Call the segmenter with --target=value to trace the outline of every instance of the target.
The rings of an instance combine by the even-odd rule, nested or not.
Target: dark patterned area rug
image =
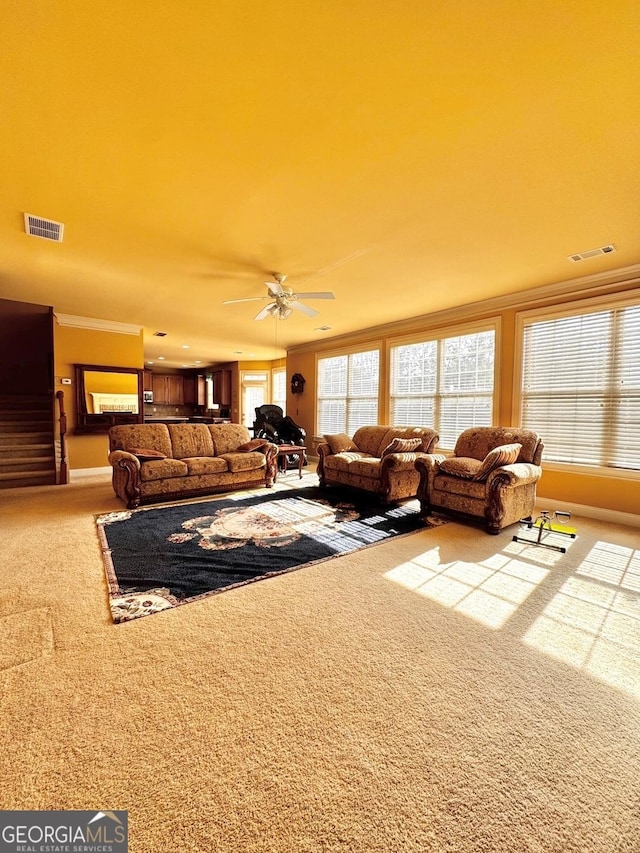
[[[346,496],[343,491],[312,487],[266,494],[240,493],[220,499],[138,509],[97,516],[96,521],[109,587],[111,612],[116,623],[155,613],[242,585],[316,563],[379,543],[395,536],[411,533],[432,525],[420,520],[418,500],[391,507],[376,506],[365,496]]]

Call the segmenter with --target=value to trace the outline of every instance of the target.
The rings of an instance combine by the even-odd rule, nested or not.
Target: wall
[[[143,368],[144,361],[142,331],[137,335],[60,325],[56,320],[54,327],[54,356],[55,389],[64,391],[68,425],[67,444],[67,457],[70,471],[81,469],[108,468],[108,435],[75,435],[76,413],[74,363],[123,367]],[[72,379],[72,385],[64,385],[60,382],[63,377]]]
[[[0,299],[0,394],[12,395],[17,394],[45,395],[51,392],[53,367],[53,320],[51,307],[10,300]]]
[[[492,317],[499,317],[499,387],[497,391],[497,423],[513,426],[518,418],[514,413],[514,367],[517,348],[516,333],[516,316],[519,311],[567,303],[590,296],[619,293],[640,287],[640,267],[601,276],[579,279],[542,288],[417,318],[293,348],[288,351],[287,364],[288,379],[294,372],[302,373],[307,381],[302,395],[288,397],[287,410],[307,432],[307,444],[313,453],[316,424],[315,400],[316,396],[316,359],[318,355],[353,346],[381,343],[383,362],[391,338]],[[593,472],[557,470],[553,466],[545,468],[538,492],[539,496],[549,500],[551,509],[562,508],[564,504],[575,504],[637,515],[640,504],[640,477],[632,475],[614,477],[598,470]],[[379,423],[388,423],[388,374],[384,366],[381,381],[381,407]]]

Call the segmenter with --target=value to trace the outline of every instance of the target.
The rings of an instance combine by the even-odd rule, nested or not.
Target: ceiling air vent
[[[42,238],[56,242],[62,242],[63,236],[64,225],[61,223],[24,213],[25,225],[25,230],[28,235]]]
[[[153,332],[153,336],[163,337],[167,335],[167,333],[162,331],[156,331],[154,334]]]
[[[568,256],[568,260],[572,262],[577,262],[598,256],[616,252],[614,244],[610,244],[605,246],[589,250]]]

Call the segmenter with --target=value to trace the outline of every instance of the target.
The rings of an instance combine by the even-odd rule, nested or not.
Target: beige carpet
[[[514,527],[495,537],[455,522],[120,626],[111,623],[93,514],[119,509],[106,476],[76,484],[0,491],[0,698],[1,708],[0,807],[27,809],[128,809],[131,853],[214,851],[225,853],[552,853],[638,853],[640,849],[640,531],[574,518],[579,535],[566,555],[511,542]]]

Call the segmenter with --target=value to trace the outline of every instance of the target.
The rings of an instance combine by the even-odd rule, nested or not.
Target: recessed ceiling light
[[[158,360],[165,360],[165,357],[163,356],[157,356]]]
[[[318,327],[317,327],[313,330],[318,331],[326,331],[331,330],[332,327],[325,325],[324,326]]]
[[[243,353],[243,351],[234,351],[234,354],[239,355]]]
[[[150,360],[151,361],[147,361],[147,364],[152,365],[154,364],[154,361]]]
[[[185,344],[181,346],[183,347],[181,348],[185,349],[189,349],[190,347],[190,346]]]
[[[195,360],[195,364],[201,364],[201,360]]]

